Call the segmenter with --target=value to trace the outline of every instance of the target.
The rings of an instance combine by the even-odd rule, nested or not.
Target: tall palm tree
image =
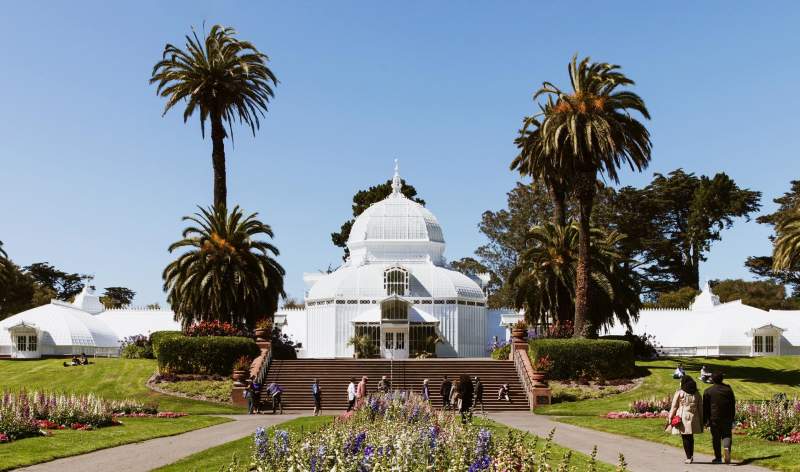
[[[186,328],[194,322],[215,320],[232,323],[237,326],[252,328],[257,320],[274,315],[280,296],[285,296],[283,285],[284,270],[273,257],[279,254],[278,248],[258,238],[265,236],[272,238],[273,232],[269,226],[259,221],[256,212],[245,217],[237,205],[229,214],[224,207],[216,206],[183,218],[194,224],[183,231],[183,239],[169,246],[169,252],[184,248],[189,249],[166,267],[163,273],[164,287],[177,320]]]
[[[777,237],[774,244],[773,265],[774,270],[779,271],[789,270],[792,267],[800,263],[800,206],[795,211],[777,224],[776,229]]]
[[[270,99],[274,97],[273,86],[277,85],[277,78],[267,66],[268,56],[262,53],[250,42],[237,39],[233,28],[214,25],[202,42],[195,32],[186,36],[185,50],[168,43],[165,47],[160,61],[153,67],[150,83],[157,83],[157,94],[167,99],[162,116],[181,101],[185,102],[183,117],[185,123],[197,110],[200,118],[201,133],[204,138],[206,120],[210,121],[212,145],[212,159],[214,178],[214,206],[226,205],[227,195],[224,139],[232,134],[232,124],[237,120],[250,128],[253,134],[260,126],[260,117],[264,117]]]
[[[7,254],[3,248],[3,243],[4,242],[0,241],[0,282],[5,281],[5,271],[8,265],[8,258]]]
[[[553,204],[553,223],[562,226],[566,224],[566,212],[567,178],[559,160],[554,154],[545,152],[541,131],[541,123],[536,117],[528,116],[523,119],[523,126],[514,142],[520,151],[510,165],[510,169],[518,171],[521,175],[525,175],[544,182],[549,193]]]
[[[574,222],[563,226],[551,223],[533,227],[528,234],[528,248],[521,255],[518,263],[510,274],[509,279],[515,298],[516,308],[525,308],[528,321],[535,322],[570,321],[574,308],[578,262],[579,226]],[[624,237],[616,231],[607,232],[593,226],[591,230],[593,252],[592,250],[590,290],[593,296],[595,308],[587,322],[589,332],[595,333],[601,326],[613,324],[616,319],[629,326],[631,319],[635,319],[641,306],[637,282],[618,247]]]
[[[631,169],[641,171],[648,165],[651,155],[651,143],[648,129],[630,113],[636,111],[646,119],[651,118],[643,100],[636,93],[618,89],[635,83],[619,71],[619,66],[605,63],[592,63],[588,57],[578,63],[576,54],[569,65],[568,69],[572,91],[564,91],[546,81],[533,98],[547,96],[547,101],[541,127],[544,152],[555,154],[559,168],[568,169],[574,193],[578,202],[580,227],[575,309],[575,335],[581,337],[587,335],[589,310],[591,269],[590,265],[591,251],[590,220],[599,174],[615,182],[619,181],[618,169],[626,163]]]

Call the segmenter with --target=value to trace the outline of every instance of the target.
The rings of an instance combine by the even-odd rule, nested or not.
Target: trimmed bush
[[[241,337],[217,337],[213,336],[201,337],[188,337],[180,334],[176,336],[159,336],[154,344],[157,348],[157,358],[160,371],[164,373],[177,374],[205,374],[230,375],[235,361],[244,355],[253,359],[261,353],[253,339]]]
[[[599,337],[600,339],[626,341],[632,343],[635,359],[650,360],[658,357],[654,336],[645,334],[637,336],[629,332],[624,335],[611,335]]]
[[[549,377],[557,380],[587,378],[599,378],[610,379],[628,377],[632,376],[635,368],[633,350],[631,343],[625,341],[585,339],[537,339],[529,342],[529,354],[532,360],[541,356],[548,356],[553,363],[549,371]]]
[[[162,340],[173,337],[178,337],[185,336],[179,331],[156,331],[150,334],[150,341],[152,348],[154,357],[158,358],[160,343]]]

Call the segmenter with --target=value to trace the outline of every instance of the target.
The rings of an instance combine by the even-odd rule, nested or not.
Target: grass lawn
[[[680,438],[663,432],[665,420],[646,420],[642,419],[620,420],[610,420],[598,417],[612,411],[626,411],[632,400],[672,395],[680,384],[671,377],[677,362],[681,362],[690,376],[697,377],[701,366],[705,365],[711,370],[722,370],[726,376],[726,382],[731,385],[738,399],[768,399],[777,393],[783,392],[790,396],[800,396],[800,357],[778,357],[729,359],[695,359],[663,360],[636,363],[639,367],[648,373],[641,387],[625,393],[604,398],[557,404],[538,408],[536,414],[559,415],[558,421],[589,428],[648,440],[680,447]],[[734,436],[733,458],[777,470],[800,471],[800,445],[789,445],[741,436]],[[709,433],[696,437],[696,451],[713,455]],[[701,391],[706,386],[699,384]]]
[[[169,392],[185,394],[197,398],[204,398],[211,401],[222,402],[229,401],[231,396],[231,390],[233,386],[233,380],[185,380],[187,381],[168,382],[164,382],[157,384],[159,388]]]
[[[123,425],[102,428],[92,431],[54,430],[52,437],[34,437],[23,439],[0,445],[0,467],[2,471],[93,451],[154,438],[174,435],[230,421],[225,418],[206,416],[189,416],[175,419],[149,418],[122,418]]]
[[[672,378],[672,374],[678,362],[682,363],[688,374],[697,379],[701,365],[706,365],[709,370],[722,370],[725,374],[725,382],[731,385],[738,399],[770,399],[774,394],[782,392],[791,397],[796,396],[800,397],[800,357],[792,356],[777,357],[722,359],[683,358],[678,360],[662,360],[636,363],[645,376],[644,383],[639,387],[627,392],[602,398],[575,402],[562,403],[537,408],[536,413],[541,414],[575,416],[595,416],[604,414],[610,411],[623,411],[628,409],[629,403],[636,399],[659,398],[673,395],[680,383]],[[700,390],[704,388],[704,384],[699,384]]]
[[[238,458],[243,467],[242,471],[249,470],[248,466],[253,442],[252,435],[247,437],[220,445],[194,454],[172,464],[156,469],[157,472],[175,472],[208,471],[227,470],[228,465],[232,463],[234,458]],[[289,432],[314,431],[331,422],[334,418],[330,416],[308,416],[284,422],[269,429],[278,428],[288,430]]]
[[[249,436],[189,456],[177,462],[155,470],[157,472],[201,471],[208,470],[220,470],[230,464],[235,456],[243,467],[239,471],[246,471],[248,466],[253,438]],[[286,429],[291,432],[308,431],[314,431],[331,422],[333,418],[324,416],[316,417],[310,416],[300,418],[276,425],[272,428]],[[505,426],[489,420],[475,419],[476,423],[486,426],[492,430],[495,435],[506,435],[510,429]],[[589,460],[589,456],[573,451],[570,463],[576,470],[582,470]],[[563,458],[567,449],[554,444],[550,447],[554,466]],[[598,472],[614,472],[616,468],[608,464],[597,462],[597,468]],[[543,447],[544,441],[539,440],[538,448]]]
[[[14,389],[22,388],[84,394],[93,393],[107,399],[118,399],[133,398],[141,401],[158,403],[160,411],[179,411],[194,414],[215,414],[242,413],[245,409],[236,407],[163,395],[152,391],[145,386],[146,380],[156,371],[156,361],[147,359],[107,359],[99,358],[90,360],[94,363],[88,366],[62,367],[63,359],[51,359],[24,361],[0,360],[0,371],[3,375],[0,379],[0,390],[7,388]]]

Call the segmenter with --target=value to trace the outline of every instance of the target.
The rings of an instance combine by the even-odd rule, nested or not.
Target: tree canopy
[[[104,293],[100,298],[100,302],[107,308],[121,308],[130,305],[134,298],[136,293],[128,288],[124,287],[107,287],[104,289]]]
[[[75,273],[69,273],[61,270],[46,262],[38,262],[25,267],[24,270],[36,283],[45,288],[52,290],[55,294],[55,298],[65,301],[71,301],[76,295],[80,293],[84,285],[94,278],[92,275]]]
[[[800,309],[800,298],[787,298],[785,287],[774,281],[747,281],[740,279],[727,279],[723,280],[713,280],[709,282],[713,291],[719,298],[721,303],[737,300],[741,300],[744,304],[766,310],[774,309],[779,310],[795,310]]]
[[[346,245],[351,229],[356,217],[357,217],[373,204],[378,202],[388,197],[392,192],[392,181],[388,179],[385,183],[379,184],[366,189],[357,191],[353,197],[352,213],[352,217],[343,223],[339,231],[331,234],[331,238],[334,245],[344,249],[343,259],[347,259],[349,252]],[[401,182],[401,193],[408,198],[424,206],[425,201],[417,197],[417,190],[403,179]]]

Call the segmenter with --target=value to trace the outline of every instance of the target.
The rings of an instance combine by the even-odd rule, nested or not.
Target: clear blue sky
[[[302,296],[302,273],[337,264],[341,254],[328,237],[349,215],[353,191],[389,179],[393,158],[400,158],[402,175],[416,187],[443,225],[450,260],[469,255],[483,241],[476,227],[483,210],[500,208],[517,177],[506,169],[515,152],[512,142],[522,116],[534,110],[530,95],[544,79],[565,84],[567,61],[576,52],[619,64],[636,82],[652,113],[653,163],[643,175],[625,174],[623,184],[642,185],[655,173],[681,168],[698,173],[727,172],[742,185],[764,192],[764,211],[774,208],[771,199],[788,189],[789,181],[800,177],[800,131],[797,52],[800,5],[796,2],[392,2],[134,2],[10,2],[3,5],[5,40],[0,43],[0,239],[17,264],[48,261],[65,270],[95,274],[97,286],[123,285],[137,291],[136,303],[163,302],[161,271],[171,258],[166,249],[183,227],[180,217],[211,201],[210,141],[202,140],[196,120],[184,125],[178,111],[161,118],[162,103],[147,79],[166,42],[181,43],[193,24],[229,24],[271,56],[271,67],[281,81],[272,107],[256,138],[237,128],[235,147],[227,146],[229,201],[256,212],[274,228],[290,295]],[[742,264],[747,256],[768,253],[768,228],[741,221],[715,245],[701,273],[702,278],[749,277]]]

